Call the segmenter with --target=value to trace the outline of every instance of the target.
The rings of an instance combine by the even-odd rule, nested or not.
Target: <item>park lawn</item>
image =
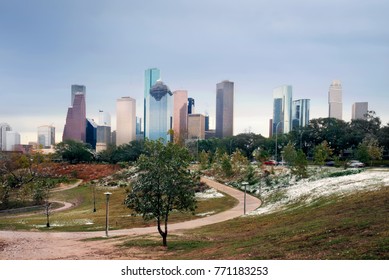
[[[126,196],[126,192],[124,188],[110,187],[97,187],[95,192],[96,194],[96,212],[93,212],[94,207],[93,194],[93,187],[86,185],[80,185],[79,187],[51,194],[51,201],[65,201],[73,203],[76,207],[60,212],[50,214],[50,228],[46,228],[46,217],[43,210],[36,213],[30,216],[18,216],[12,215],[4,216],[0,216],[0,229],[5,230],[31,230],[54,231],[103,231],[105,228],[105,211],[106,199],[105,192],[111,192],[110,199],[109,213],[110,221],[110,230],[129,228],[153,226],[156,224],[154,220],[145,222],[141,216],[132,216],[133,212],[124,205],[124,200]],[[198,214],[211,212],[218,213],[231,208],[237,204],[237,200],[229,196],[225,195],[223,197],[204,200],[199,200],[197,204],[197,208],[194,214],[188,213],[172,212],[168,223],[174,223],[198,218],[202,218]]]
[[[162,248],[160,240],[152,237],[130,238],[120,246],[146,248],[150,258],[169,259],[315,259],[389,259],[389,187],[384,187],[378,190],[366,192],[357,192],[346,197],[336,196],[321,198],[309,205],[304,204],[294,205],[289,209],[269,214],[241,217],[218,224],[208,226],[198,229],[187,231],[182,235],[172,235],[168,237],[168,248]]]

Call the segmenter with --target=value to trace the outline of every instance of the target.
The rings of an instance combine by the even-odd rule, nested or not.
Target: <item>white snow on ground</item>
[[[215,198],[219,198],[225,196],[221,193],[217,192],[214,188],[211,188],[204,191],[205,192],[200,192],[195,194],[197,199],[206,199]]]
[[[273,212],[283,209],[289,204],[299,201],[309,203],[320,197],[334,195],[332,194],[343,195],[358,191],[365,191],[378,189],[378,188],[389,185],[389,172],[385,172],[378,170],[373,170],[371,171],[367,171],[357,174],[339,177],[328,178],[320,179],[316,181],[301,180],[294,185],[281,189],[283,192],[282,199],[274,203],[266,204],[266,198],[270,196],[274,191],[261,194],[266,205],[252,212],[251,215],[255,215]],[[275,191],[281,191],[279,189]]]

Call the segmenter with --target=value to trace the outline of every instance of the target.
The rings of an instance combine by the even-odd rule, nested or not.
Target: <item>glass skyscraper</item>
[[[169,134],[169,130],[172,129],[172,106],[173,100],[172,93],[168,87],[159,79],[151,88],[147,99],[148,101],[146,105],[147,114],[146,115],[146,129],[145,137],[151,140],[157,140],[161,138],[165,141],[171,141],[171,135]]]
[[[288,85],[284,85],[276,88],[273,91],[273,120],[272,124],[273,128],[272,131],[273,131],[272,135],[283,133],[289,133],[292,127],[292,86]]]
[[[295,100],[293,101],[292,112],[292,120],[293,118],[292,127],[294,129],[300,127],[304,127],[309,125],[310,117],[310,99],[298,99],[300,100]]]
[[[39,127],[38,128],[38,144],[43,148],[49,148],[53,145],[55,144],[55,127],[51,125],[44,125]]]
[[[160,79],[160,70],[157,68],[151,68],[146,70],[145,71],[145,78],[144,99],[144,124],[143,128],[145,138],[148,134],[149,136],[149,132],[148,125],[150,121],[149,118],[150,111],[149,113],[150,101],[150,90],[155,83]]]

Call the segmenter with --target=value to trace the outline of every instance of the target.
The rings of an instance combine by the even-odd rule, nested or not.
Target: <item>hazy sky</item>
[[[389,121],[389,1],[372,0],[368,1],[336,0],[315,1],[207,0],[146,1],[46,0],[0,0],[0,122],[8,122],[14,130],[21,133],[23,143],[36,140],[37,126],[54,123],[57,133],[57,141],[61,141],[70,95],[71,84],[84,84],[87,89],[87,117],[96,118],[100,109],[111,113],[114,128],[116,99],[123,96],[131,96],[137,100],[137,116],[143,116],[144,70],[151,67],[159,67],[164,82],[173,90],[187,89],[190,97],[196,98],[196,113],[208,112],[214,124],[216,96],[216,83],[226,79],[235,82],[235,134],[250,130],[268,137],[268,122],[272,115],[272,88],[285,84],[293,85],[293,99],[311,98],[311,118],[328,117],[327,93],[332,80],[339,79],[343,85],[343,120],[350,121],[352,102],[368,101],[370,109],[375,110],[385,124]]]

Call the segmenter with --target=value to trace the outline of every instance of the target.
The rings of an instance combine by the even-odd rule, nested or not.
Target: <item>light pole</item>
[[[108,233],[109,221],[109,198],[111,194],[110,192],[106,192],[104,193],[106,196],[106,224],[105,233],[106,233],[105,237],[108,237]]]
[[[277,161],[277,150],[278,142],[277,144],[278,140],[278,126],[283,122],[281,121],[277,123],[275,131],[276,132],[276,136],[275,151],[275,161]]]
[[[242,184],[244,187],[244,215],[246,215],[246,188],[248,184],[248,182],[242,182]]]
[[[92,185],[93,189],[93,201],[94,205],[93,212],[96,212],[96,200],[95,189],[95,185]]]

